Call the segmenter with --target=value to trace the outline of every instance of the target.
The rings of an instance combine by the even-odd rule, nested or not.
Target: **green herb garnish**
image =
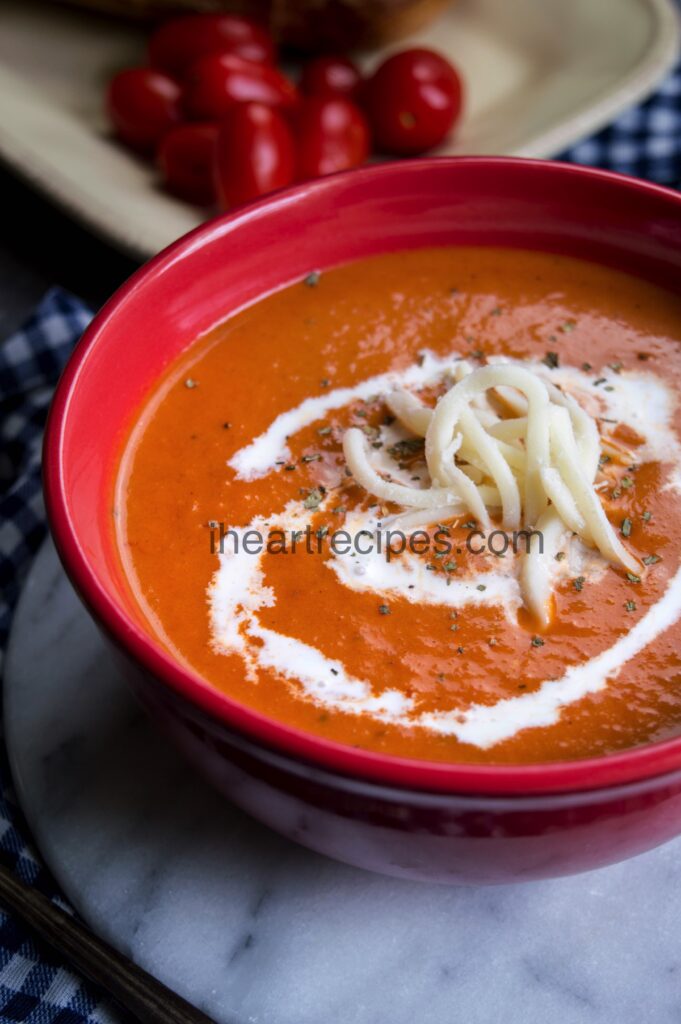
[[[317,489],[313,489],[308,493],[303,502],[304,508],[311,510],[316,510],[319,506],[323,498],[322,493]]]
[[[406,438],[390,446],[387,450],[389,455],[395,459],[403,459],[412,454],[420,452],[424,449],[425,442],[423,438]]]

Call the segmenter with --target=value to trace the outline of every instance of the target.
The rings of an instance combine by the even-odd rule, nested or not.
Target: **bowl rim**
[[[100,309],[76,346],[61,377],[50,408],[43,446],[43,482],[49,525],[64,568],[86,607],[104,630],[132,659],[201,715],[282,755],[358,780],[405,790],[447,794],[518,795],[585,792],[662,777],[681,769],[681,735],[600,756],[575,760],[522,764],[447,762],[419,760],[354,748],[275,720],[217,690],[198,674],[179,663],[114,602],[89,563],[69,512],[69,500],[63,485],[64,437],[71,404],[78,401],[77,388],[81,367],[92,349],[105,337],[109,325],[132,295],[151,286],[164,269],[220,236],[308,194],[333,193],[351,174],[355,183],[397,173],[412,173],[415,166],[425,175],[429,169],[449,165],[481,165],[502,172],[509,166],[525,165],[535,174],[560,174],[569,178],[587,178],[660,198],[677,207],[681,220],[681,194],[669,188],[609,171],[551,161],[509,157],[436,157],[381,163],[293,186],[214,218],[181,237],[135,271]]]

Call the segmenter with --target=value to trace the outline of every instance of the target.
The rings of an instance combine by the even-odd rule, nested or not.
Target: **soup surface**
[[[306,278],[233,317],[194,344],[169,370],[140,414],[122,454],[116,501],[116,527],[122,560],[147,630],[218,689],[278,720],[347,744],[415,758],[446,761],[535,762],[591,756],[670,736],[681,728],[681,408],[681,300],[644,282],[589,263],[547,254],[489,249],[437,249],[385,255]],[[438,450],[433,410],[444,417],[444,397],[463,411]],[[510,366],[522,375],[499,385]],[[471,392],[461,407],[462,379]]]

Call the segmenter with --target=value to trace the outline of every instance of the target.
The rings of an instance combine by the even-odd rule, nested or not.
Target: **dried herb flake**
[[[304,508],[311,510],[316,510],[319,506],[323,498],[323,496],[319,489],[314,489],[310,490],[303,502]]]

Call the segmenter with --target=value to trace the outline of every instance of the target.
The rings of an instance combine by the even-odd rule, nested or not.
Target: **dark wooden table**
[[[92,234],[18,178],[8,169],[0,165],[0,189],[2,217],[0,229],[0,341],[21,324],[44,292],[53,285],[60,285],[82,298],[96,310],[137,267],[135,262]]]

